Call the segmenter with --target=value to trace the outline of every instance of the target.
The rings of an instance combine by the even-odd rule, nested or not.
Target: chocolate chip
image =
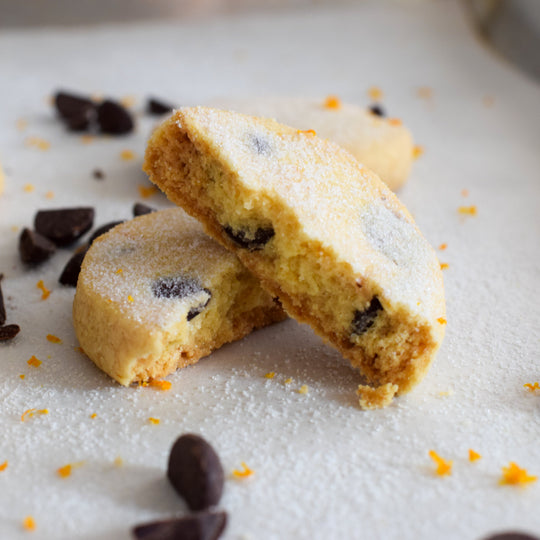
[[[105,176],[104,172],[100,169],[94,169],[92,172],[93,177],[98,180],[101,180],[105,178]]]
[[[120,224],[124,223],[123,219],[122,221],[116,221],[110,222],[101,226],[94,231],[90,237],[87,244],[91,245],[95,239],[104,234],[116,226]]]
[[[250,144],[256,152],[258,154],[263,155],[267,155],[271,154],[272,150],[270,144],[266,138],[261,135],[251,134],[249,137]]]
[[[87,207],[80,207],[78,208],[73,208],[50,210],[42,210],[37,213],[34,222],[34,227],[36,231],[49,239],[59,246],[63,246],[71,244],[91,228],[93,224],[94,214],[93,208]]]
[[[383,309],[381,303],[375,295],[366,309],[362,311],[358,310],[355,310],[352,325],[352,335],[361,335],[367,331],[374,323],[379,311]]]
[[[540,540],[539,537],[530,535],[525,533],[515,532],[504,532],[502,533],[498,533],[485,538],[482,540]]]
[[[148,98],[147,105],[146,109],[148,114],[155,115],[161,115],[172,112],[175,107],[169,103],[153,98]]]
[[[381,105],[377,104],[375,104],[369,107],[369,111],[373,114],[380,117],[385,117],[386,115],[384,110]]]
[[[130,113],[120,104],[111,100],[106,100],[97,107],[97,121],[101,132],[115,135],[119,135],[129,133],[133,130],[134,124]]]
[[[275,234],[275,230],[271,227],[257,229],[253,236],[249,233],[243,230],[234,231],[229,225],[224,228],[225,233],[240,247],[253,251],[262,249]]]
[[[2,291],[1,282],[3,278],[3,274],[0,274],[0,326],[4,325],[6,321],[6,314]]]
[[[27,228],[24,228],[19,238],[19,254],[21,259],[25,264],[34,265],[41,263],[50,258],[56,252],[56,245],[44,236]]]
[[[4,341],[12,339],[19,333],[20,329],[19,325],[13,324],[9,324],[11,325],[1,326],[0,329],[0,341]]]
[[[161,277],[155,280],[152,286],[152,293],[158,298],[174,298],[179,299],[194,296],[203,290],[209,297],[198,305],[191,308],[187,315],[187,320],[189,321],[202,312],[204,308],[208,305],[212,295],[210,290],[202,287],[197,280],[184,276],[177,276],[173,277]]]
[[[137,526],[133,530],[133,536],[138,540],[216,540],[220,537],[224,530],[227,522],[227,514],[224,512],[200,512],[193,515],[180,518],[154,522]]]
[[[86,254],[88,250],[88,246],[85,246],[82,250],[75,253],[69,260],[65,266],[59,278],[59,282],[64,285],[76,287],[79,273],[80,273],[82,263]]]
[[[184,498],[191,510],[203,510],[218,503],[222,494],[224,482],[224,472],[219,457],[212,447],[202,437],[192,434],[185,434],[178,438],[171,450],[169,458],[167,475],[172,485],[180,496]]]
[[[142,203],[136,203],[134,204],[133,209],[133,213],[134,217],[151,213],[156,211],[155,209]]]
[[[60,91],[55,94],[54,101],[56,110],[63,119],[68,120],[73,118],[88,117],[89,112],[95,108],[94,102],[90,99],[86,97],[70,93]]]

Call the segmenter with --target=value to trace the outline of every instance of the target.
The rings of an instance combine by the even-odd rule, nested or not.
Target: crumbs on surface
[[[498,484],[503,485],[525,485],[536,482],[538,477],[536,476],[529,475],[526,469],[521,468],[514,462],[510,462],[508,467],[502,467],[502,474]]]
[[[469,192],[467,189],[463,189],[461,192],[461,196],[466,197],[468,197],[469,193]]]
[[[21,416],[21,422],[24,422],[26,419],[31,418],[36,414],[44,415],[49,413],[49,409],[40,409],[33,408],[25,410]]]
[[[489,95],[485,95],[482,99],[483,105],[488,108],[492,107],[493,106],[495,102],[495,98],[493,96]]]
[[[472,449],[469,449],[468,454],[468,458],[470,462],[474,462],[481,459],[482,458],[481,454],[480,454]]]
[[[79,346],[74,346],[76,347],[73,347],[75,351],[76,351],[82,354],[85,354],[85,352],[83,348]]]
[[[8,462],[7,460],[0,464],[0,472],[2,472],[6,470],[8,466]]]
[[[115,274],[119,274],[123,272],[123,269],[122,268],[118,268],[115,272]]]
[[[383,98],[383,94],[382,90],[378,87],[377,86],[373,86],[368,89],[368,95],[372,100],[377,101],[381,100]]]
[[[25,379],[25,375],[24,374],[20,374],[19,376],[23,381]]]
[[[437,454],[434,450],[430,450],[429,455],[437,466],[435,473],[439,476],[451,475],[452,471],[452,466],[453,462],[450,460],[446,460]]]
[[[45,287],[44,282],[43,280],[39,280],[36,285],[36,287],[42,291],[42,295],[41,299],[43,300],[47,299],[50,295],[51,291]]]
[[[25,142],[26,146],[30,147],[34,147],[40,150],[45,151],[49,149],[51,145],[50,146],[50,142],[45,139],[38,137],[34,136],[30,136],[25,139]]]
[[[32,355],[31,357],[27,362],[28,365],[31,366],[38,368],[42,363],[35,355]]]
[[[234,469],[232,472],[232,476],[235,478],[241,479],[250,477],[254,474],[253,470],[249,468],[245,462],[241,462],[241,465],[242,469]]]
[[[529,392],[533,392],[536,390],[540,390],[540,386],[539,382],[535,382],[533,383],[526,383],[523,385]]]
[[[304,394],[302,395],[308,394],[309,390],[309,389],[308,385],[304,385],[306,384],[303,385],[296,391],[300,394]]]
[[[412,154],[413,159],[417,159],[424,154],[425,151],[423,146],[419,145],[416,145],[413,147]]]
[[[356,394],[360,396],[359,403],[361,410],[369,410],[383,408],[391,404],[394,397],[398,390],[398,386],[391,383],[387,383],[376,388],[366,385],[359,385]]]
[[[121,456],[117,456],[114,460],[113,462],[116,467],[122,467],[124,463],[122,458]]]
[[[325,108],[332,109],[340,109],[341,107],[341,101],[337,96],[333,95],[330,95],[325,99],[324,104]]]
[[[120,99],[120,102],[124,107],[129,108],[133,107],[136,103],[137,102],[137,98],[135,96],[131,95],[126,95]]]
[[[476,216],[477,214],[477,208],[474,204],[470,206],[462,206],[458,207],[458,213],[464,215]]]
[[[49,342],[59,344],[63,343],[62,342],[62,340],[56,336],[51,334],[47,334],[46,338]]]
[[[271,371],[273,372],[269,372],[265,374],[265,378],[269,379],[273,379],[275,376],[276,375],[275,372]]]
[[[152,185],[153,186],[149,186],[139,185],[137,187],[141,198],[145,199],[150,197],[157,193],[159,191],[157,187]]]
[[[34,518],[31,516],[26,516],[24,519],[22,524],[24,529],[30,531],[34,531],[36,528],[36,524]]]
[[[155,424],[156,425],[160,423],[160,419],[152,417],[149,417],[148,420],[151,424]]]
[[[133,160],[136,158],[136,154],[131,150],[127,149],[123,150],[122,150],[120,154],[120,158],[125,161],[128,161]]]
[[[449,268],[449,264],[447,263],[440,263],[440,268],[441,270],[445,270]]]
[[[28,183],[23,186],[23,190],[27,193],[30,193],[34,191],[35,190],[35,186],[33,184],[29,183]]]
[[[172,384],[170,381],[162,380],[153,380],[149,381],[149,386],[156,388],[162,391],[167,391],[171,389]]]

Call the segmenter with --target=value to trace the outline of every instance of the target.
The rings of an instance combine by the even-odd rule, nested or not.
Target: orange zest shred
[[[57,469],[57,473],[60,477],[65,478],[69,477],[71,475],[72,469],[72,464],[68,464],[64,466]]]
[[[309,388],[308,386],[304,384],[297,390],[298,393],[303,394],[308,394],[309,390]]]
[[[119,274],[123,272],[123,269],[122,268],[118,268],[115,272],[117,274]]]
[[[134,302],[134,298],[130,295],[128,295],[127,300],[130,302]]]
[[[50,142],[42,138],[34,136],[30,136],[32,137],[27,137],[25,140],[25,144],[30,147],[34,147],[40,150],[45,151],[49,149],[51,145],[50,146]]]
[[[38,368],[42,363],[34,354],[27,362],[28,365],[31,366]]]
[[[34,531],[36,528],[36,524],[34,519],[32,516],[28,516],[24,518],[23,523],[23,528],[29,531]]]
[[[8,461],[7,460],[5,461],[1,464],[0,465],[0,472],[2,472],[6,469],[8,465]]]
[[[85,352],[83,348],[79,346],[75,346],[74,349],[76,351],[82,354],[85,354]]]
[[[446,460],[438,455],[434,450],[430,450],[429,455],[434,462],[437,466],[436,470],[436,474],[439,476],[451,475],[453,462],[449,460]]]
[[[51,334],[48,334],[46,337],[47,340],[52,343],[61,344],[62,342],[62,340],[56,336]]]
[[[538,477],[536,476],[529,475],[526,469],[522,469],[514,462],[510,462],[508,467],[502,467],[502,475],[499,481],[499,485],[526,485],[537,481]]]
[[[170,390],[172,385],[170,381],[160,380],[152,380],[149,382],[149,386],[154,387],[162,391],[166,391]]]
[[[36,414],[47,414],[49,413],[48,409],[38,409],[40,410],[33,408],[25,410],[21,416],[21,421],[24,422],[27,418],[31,418]]]
[[[536,390],[540,390],[540,386],[539,382],[538,382],[531,383],[526,383],[524,384],[524,388],[528,388],[526,389],[530,392],[534,392]]]
[[[265,378],[269,379],[273,379],[275,376],[276,375],[275,372],[269,372],[265,374]]]
[[[340,109],[341,107],[341,101],[337,96],[333,95],[329,95],[325,100],[324,105],[326,108],[331,109]]]
[[[55,195],[53,191],[50,191],[46,192],[45,196],[47,199],[51,199],[54,198]]]
[[[414,145],[412,153],[413,159],[417,159],[422,155],[424,154],[424,147],[420,145]]]
[[[445,270],[449,268],[449,264],[447,263],[440,263],[440,266],[441,270]]]
[[[301,134],[311,135],[316,136],[316,131],[312,129],[308,129],[310,130],[298,130],[298,133]]]
[[[47,299],[50,295],[50,290],[49,290],[45,287],[44,282],[43,280],[39,280],[36,285],[36,287],[42,291],[42,300],[43,300]]]
[[[97,413],[92,413],[90,416],[91,419],[95,419],[97,417]]]
[[[284,385],[285,384],[287,385],[292,383],[293,381],[293,379],[289,377],[290,378],[288,378],[284,381]]]
[[[461,192],[461,194],[463,197],[467,197],[469,195],[469,191],[467,189],[463,189]]]
[[[447,320],[443,317],[439,317],[441,318],[437,318],[437,322],[440,324],[444,325],[447,324]]]
[[[160,423],[160,419],[152,417],[149,417],[149,422],[156,425]]]
[[[136,155],[135,154],[132,150],[126,149],[124,150],[122,150],[120,154],[120,158],[125,161],[129,161],[135,159]]]
[[[242,470],[236,469],[235,468],[232,472],[233,477],[241,479],[243,478],[247,478],[253,475],[254,471],[248,467],[246,463],[245,462],[241,462]]]
[[[469,449],[468,453],[468,457],[470,462],[474,462],[482,458],[481,454],[478,453],[472,449]]]
[[[398,126],[402,125],[402,123],[401,119],[397,118],[389,118],[388,120],[388,124],[392,126]]]
[[[19,376],[23,381],[25,379],[25,375],[23,374],[19,375]]]
[[[140,197],[145,199],[150,197],[157,193],[159,189],[155,186],[150,186],[138,185],[138,189]]]
[[[470,206],[460,206],[458,209],[458,213],[465,215],[476,216],[477,214],[477,208],[474,204]]]
[[[438,249],[441,250],[446,250],[448,246],[447,247],[447,243],[443,243],[439,245]]]
[[[383,95],[382,91],[379,87],[375,86],[371,86],[368,91],[368,95],[371,99],[376,101],[382,99]]]
[[[35,190],[35,186],[32,184],[28,183],[23,186],[23,190],[28,193],[30,193],[34,191]]]

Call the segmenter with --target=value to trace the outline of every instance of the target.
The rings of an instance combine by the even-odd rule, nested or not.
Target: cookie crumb
[[[62,342],[62,340],[56,336],[51,334],[47,334],[46,338],[49,342],[57,344],[61,344]]]
[[[28,125],[28,121],[27,120],[23,118],[19,118],[16,122],[16,129],[21,132],[25,130],[26,129]]]
[[[127,149],[123,150],[122,150],[120,154],[120,158],[125,161],[128,161],[133,160],[136,158],[136,154],[132,151]]]
[[[284,382],[285,385],[288,385],[292,383],[293,381],[293,379],[289,377],[290,378],[287,378]]]
[[[28,365],[31,366],[38,368],[42,363],[34,354],[27,362]]]
[[[430,100],[433,96],[433,89],[428,86],[422,86],[417,88],[416,93],[417,97],[421,98],[419,99],[423,99]]]
[[[117,456],[114,460],[113,462],[116,467],[122,467],[124,463],[122,458],[119,456]]]
[[[402,120],[398,118],[389,118],[388,120],[388,124],[392,126],[401,126],[402,124]]]
[[[305,384],[301,386],[297,391],[300,394],[304,394],[302,395],[308,394],[309,390],[309,387]]]
[[[265,374],[265,378],[269,379],[273,379],[275,376],[276,375],[275,372],[270,372]]]
[[[43,280],[39,280],[36,285],[36,287],[42,291],[42,295],[41,298],[43,300],[47,299],[50,295],[50,293],[51,291],[45,287]]]
[[[47,193],[46,191],[45,198],[50,199],[54,198],[55,195],[53,191],[48,191]]]
[[[235,468],[232,472],[232,476],[235,478],[242,479],[250,477],[254,474],[253,470],[249,468],[245,462],[241,462],[242,470],[236,469]]]
[[[130,295],[129,294],[127,298],[128,302],[134,302],[134,298]]]
[[[510,462],[508,467],[502,467],[502,475],[499,481],[499,485],[525,485],[536,482],[538,477],[536,476],[529,475],[526,469],[521,468],[514,462]]]
[[[468,457],[470,462],[474,462],[482,458],[481,454],[478,453],[472,449],[469,449],[468,453]]]
[[[325,108],[332,109],[340,109],[341,107],[341,101],[337,96],[333,95],[329,95],[325,100],[324,104]]]
[[[81,136],[80,139],[83,144],[89,144],[94,142],[96,137],[95,136],[86,134]]]
[[[394,397],[398,390],[398,386],[390,382],[375,388],[367,385],[358,385],[357,393],[360,397],[359,403],[362,410],[368,410],[384,408],[391,404]]]
[[[429,455],[437,466],[435,473],[439,476],[451,475],[452,471],[452,466],[453,462],[449,460],[446,460],[438,455],[434,450],[430,450]]]
[[[24,529],[30,531],[34,531],[36,528],[36,524],[34,519],[32,516],[29,516],[25,517],[22,524]]]

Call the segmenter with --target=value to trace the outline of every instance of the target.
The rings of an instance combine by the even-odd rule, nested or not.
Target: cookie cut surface
[[[86,254],[78,278],[73,310],[75,331],[83,350],[98,366],[121,384],[127,385],[133,382],[166,376],[177,369],[194,363],[225,343],[239,339],[255,329],[286,318],[282,309],[260,286],[257,280],[234,256],[204,234],[201,225],[177,208],[144,215],[122,224],[97,238]]]
[[[436,320],[444,317],[445,309],[442,275],[436,255],[416,226],[408,211],[380,179],[334,143],[269,120],[209,108],[198,107],[179,110],[155,131],[148,145],[144,168],[151,178],[170,198],[203,223],[208,233],[230,250],[260,279],[264,288],[279,298],[286,310],[299,321],[309,323],[317,333],[333,345],[376,386],[392,383],[398,386],[398,394],[411,390],[424,376],[443,338],[445,327]],[[264,239],[253,250],[244,240]],[[260,230],[273,232],[262,235]]]

